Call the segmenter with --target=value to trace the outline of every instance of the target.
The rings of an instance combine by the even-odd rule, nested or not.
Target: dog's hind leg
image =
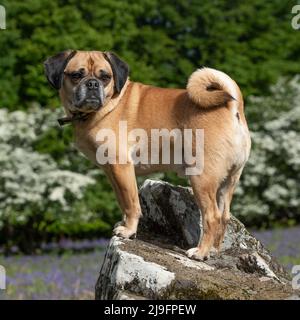
[[[218,252],[220,251],[224,238],[227,226],[231,218],[230,207],[234,191],[241,175],[243,167],[237,171],[230,172],[228,176],[224,181],[219,188],[217,195],[217,200],[219,209],[222,213],[221,224],[221,228],[219,229],[219,233],[216,237],[214,242],[214,246]]]
[[[191,176],[190,179],[196,201],[201,211],[202,216],[203,232],[202,238],[197,247],[188,250],[187,253],[188,257],[193,258],[197,260],[203,260],[208,257],[217,236],[220,233],[222,214],[218,207],[217,200],[217,193],[219,184],[214,177],[203,174],[200,176]]]

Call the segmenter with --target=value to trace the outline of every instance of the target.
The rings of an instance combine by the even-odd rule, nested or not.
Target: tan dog
[[[51,85],[58,90],[67,115],[60,123],[73,122],[77,146],[88,158],[98,165],[96,156],[97,150],[105,141],[99,141],[97,135],[100,129],[111,129],[119,137],[119,121],[127,121],[128,131],[142,127],[151,137],[150,131],[154,128],[176,129],[180,132],[187,128],[204,130],[204,166],[201,174],[189,176],[197,204],[201,210],[204,230],[202,238],[198,246],[187,251],[188,256],[200,260],[207,257],[213,248],[220,250],[227,224],[230,218],[230,205],[234,190],[249,155],[251,142],[244,113],[243,99],[237,84],[227,75],[219,71],[207,68],[199,69],[191,75],[186,89],[164,89],[129,81],[128,76],[129,70],[127,64],[113,53],[93,51],[66,51],[48,59],[45,63],[46,76]],[[116,163],[107,163],[102,166],[114,189],[123,214],[123,220],[114,230],[114,234],[127,238],[136,234],[141,211],[135,174],[146,174],[156,171],[174,170],[181,173],[187,164],[176,164],[172,156],[169,164],[160,163],[146,165],[136,164],[132,161],[132,153],[136,151],[136,143],[131,141],[126,147],[122,146],[116,153]],[[158,152],[160,161],[163,149],[160,145]],[[171,142],[171,150],[174,149],[175,137]],[[122,157],[127,159],[123,164],[118,161]],[[196,146],[193,140],[192,148],[195,152]]]

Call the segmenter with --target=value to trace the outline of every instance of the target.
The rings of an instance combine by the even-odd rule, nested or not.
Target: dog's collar
[[[90,113],[78,112],[74,113],[73,112],[71,116],[64,117],[57,119],[58,122],[60,126],[63,126],[67,124],[71,123],[75,121],[83,121],[87,120],[90,115]]]

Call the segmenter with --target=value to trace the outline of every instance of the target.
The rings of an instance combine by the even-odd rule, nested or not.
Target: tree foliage
[[[241,86],[246,95],[264,93],[280,75],[293,75],[300,72],[300,65],[298,61],[300,54],[300,33],[291,28],[291,9],[295,2],[290,0],[276,0],[272,1],[258,0],[249,1],[237,0],[232,1],[226,0],[186,0],[163,1],[153,0],[116,0],[108,1],[100,0],[96,2],[71,0],[55,0],[48,2],[37,0],[3,0],[7,13],[7,30],[2,30],[0,40],[1,53],[0,72],[0,96],[1,106],[11,108],[28,106],[31,102],[36,101],[43,105],[58,105],[57,94],[47,85],[43,72],[42,62],[49,56],[68,48],[87,50],[113,50],[130,64],[132,79],[161,86],[174,87],[184,87],[188,77],[195,68],[205,65],[223,70],[233,77]]]

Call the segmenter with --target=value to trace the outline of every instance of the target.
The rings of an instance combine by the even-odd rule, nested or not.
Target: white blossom
[[[88,185],[92,184],[96,181],[89,175],[82,174],[60,169],[57,163],[52,159],[50,155],[42,154],[34,151],[33,145],[39,138],[42,133],[50,129],[54,122],[53,121],[57,116],[57,112],[39,109],[34,110],[29,113],[22,111],[9,112],[5,109],[0,109],[0,221],[0,229],[3,225],[3,220],[13,216],[15,220],[21,223],[26,221],[28,215],[34,214],[34,210],[46,211],[51,206],[56,205],[58,211],[64,211],[71,210],[68,200],[71,197],[74,201],[81,198],[83,191]]]

